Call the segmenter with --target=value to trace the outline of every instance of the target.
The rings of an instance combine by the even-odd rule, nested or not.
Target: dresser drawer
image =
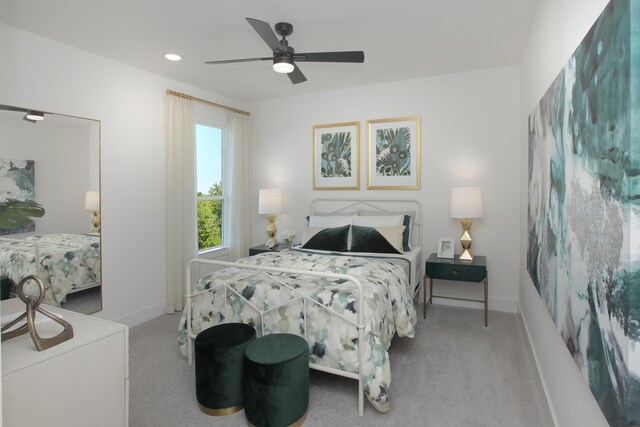
[[[486,273],[486,267],[482,266],[438,263],[427,263],[426,269],[428,276],[435,279],[454,280],[460,281],[479,282],[485,279]]]

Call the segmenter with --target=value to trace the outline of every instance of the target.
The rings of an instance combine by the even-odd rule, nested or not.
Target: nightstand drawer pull
[[[452,276],[456,277],[458,275],[458,271],[456,270],[452,270],[451,273]]]

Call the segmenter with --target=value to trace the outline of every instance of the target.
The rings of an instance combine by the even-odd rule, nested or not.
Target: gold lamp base
[[[101,228],[100,221],[101,223],[100,214],[97,210],[92,210],[92,216],[91,223],[93,228],[92,228],[91,232],[95,232],[99,233]]]
[[[271,248],[277,246],[279,244],[275,237],[277,230],[275,223],[275,219],[276,215],[267,215],[268,227],[267,225],[266,232],[269,238],[265,244],[266,247]]]
[[[470,230],[472,225],[472,220],[465,219],[460,221],[462,228],[463,232],[460,239],[461,245],[463,250],[458,259],[465,261],[473,261],[473,256],[470,249],[472,243],[472,239],[470,234]]]

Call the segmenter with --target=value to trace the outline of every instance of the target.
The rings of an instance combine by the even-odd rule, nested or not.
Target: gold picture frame
[[[420,147],[421,125],[420,116],[407,116],[397,118],[373,120],[367,121],[367,190],[419,190],[421,185],[420,177],[421,173],[421,151]]]
[[[325,124],[313,126],[313,166],[312,170],[313,176],[313,190],[360,190],[359,166],[360,158],[360,122],[343,122],[343,123]]]

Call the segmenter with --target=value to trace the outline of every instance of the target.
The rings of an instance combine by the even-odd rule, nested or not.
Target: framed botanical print
[[[342,123],[318,125],[313,126],[313,190],[356,190],[360,189],[359,168],[359,152],[360,126],[359,122]]]
[[[375,120],[368,120],[367,125],[367,190],[420,190],[420,116],[398,118]]]

